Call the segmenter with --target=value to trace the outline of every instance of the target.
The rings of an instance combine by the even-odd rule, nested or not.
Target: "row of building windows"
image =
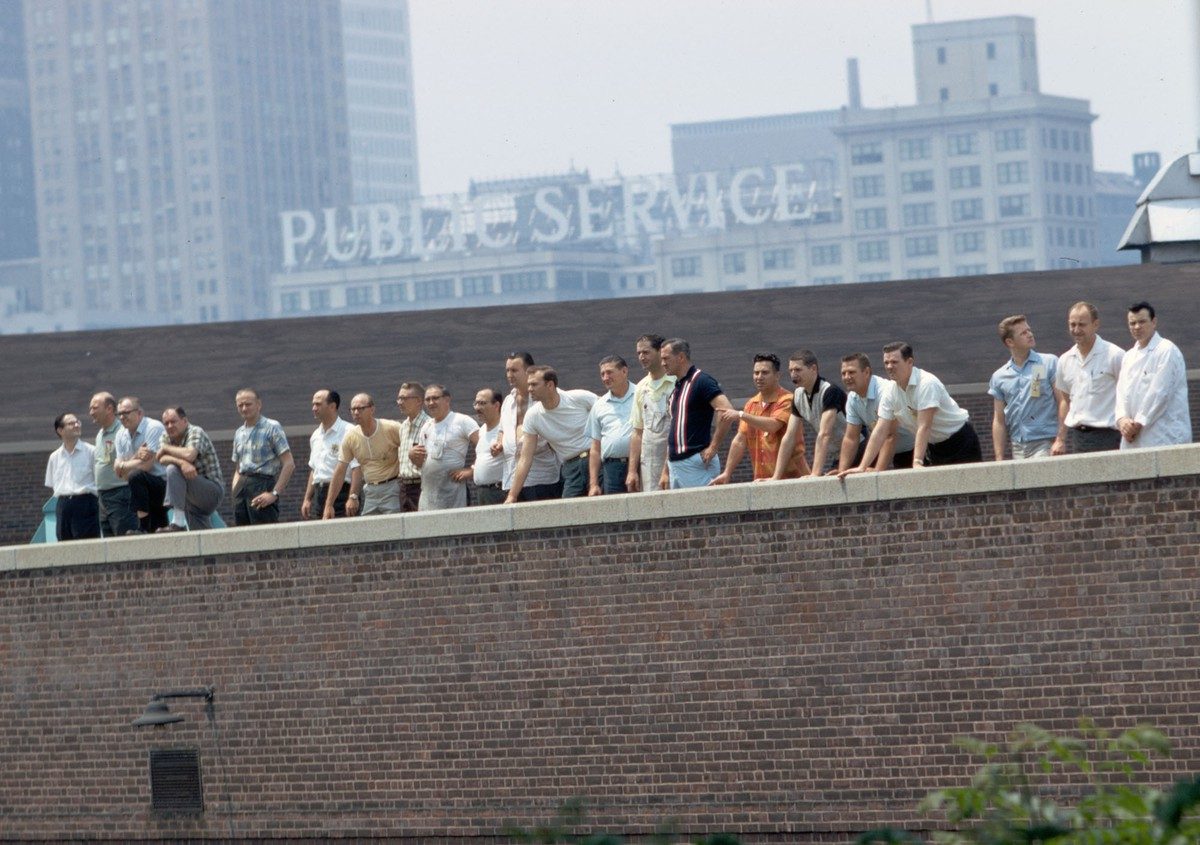
[[[905,227],[938,225],[935,202],[903,204],[901,208],[902,223]],[[1031,216],[1031,203],[1029,194],[998,196],[997,201],[998,217],[1002,219]],[[952,201],[950,205],[951,222],[966,222],[984,219],[984,202],[982,198],[967,198]],[[875,207],[854,210],[854,227],[857,232],[887,229],[887,209],[883,207]]]
[[[900,161],[914,161],[933,159],[933,142],[932,137],[900,138],[897,143],[897,153]],[[1026,151],[1028,145],[1027,134],[1025,127],[1013,127],[992,131],[993,147],[996,152]],[[850,144],[851,165],[865,165],[882,163],[885,159],[883,141],[865,141]],[[947,133],[946,140],[946,152],[948,156],[974,155],[980,152],[979,132]]]
[[[376,285],[354,285],[346,287],[344,294],[346,307],[357,308],[375,304],[375,291],[380,305],[394,305],[408,301],[409,282],[389,282]],[[538,291],[547,289],[548,275],[547,271],[524,271],[499,274],[499,292]],[[414,302],[456,298],[455,278],[447,278],[412,281],[412,298]],[[606,271],[589,271],[585,273],[561,269],[555,276],[559,286],[566,290],[581,286],[574,283],[576,275],[586,280],[587,289],[609,290],[612,276]],[[461,297],[485,296],[497,293],[496,275],[466,275],[460,279]],[[329,288],[318,288],[307,291],[308,310],[325,310],[331,307],[332,295]],[[298,292],[285,292],[280,295],[280,305],[282,313],[296,313],[302,311],[302,294]],[[634,277],[634,288],[645,288],[648,284],[643,274]]]
[[[853,197],[857,199],[886,196],[885,176],[880,174],[852,177],[851,188]],[[982,185],[982,168],[978,165],[966,165],[949,168],[949,186],[954,190],[977,188]],[[934,172],[930,170],[905,171],[901,175],[901,192],[905,194],[933,192],[935,188]],[[1029,182],[1029,164],[1026,160],[996,164],[996,183],[1002,185],[1025,184]]]

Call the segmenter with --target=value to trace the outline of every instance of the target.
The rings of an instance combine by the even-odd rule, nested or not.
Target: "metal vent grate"
[[[152,809],[156,811],[201,813],[204,809],[199,754],[198,749],[158,749],[149,751],[149,761]]]

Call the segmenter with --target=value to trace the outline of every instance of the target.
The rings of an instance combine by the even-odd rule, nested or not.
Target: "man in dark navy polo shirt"
[[[717,452],[727,433],[730,423],[722,414],[718,416],[715,436],[713,432],[713,418],[717,409],[733,409],[716,379],[691,364],[690,346],[686,340],[674,338],[664,342],[661,348],[662,361],[666,371],[677,378],[669,403],[671,423],[668,439],[668,460],[663,473],[664,485],[672,489],[707,486],[720,472],[720,462]]]

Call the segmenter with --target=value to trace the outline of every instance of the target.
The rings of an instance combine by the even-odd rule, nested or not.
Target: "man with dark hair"
[[[295,469],[294,458],[282,426],[277,421],[261,415],[262,401],[256,390],[244,387],[235,393],[235,405],[243,423],[234,433],[232,460],[235,466],[232,484],[235,524],[239,526],[276,523],[279,518],[279,500]]]
[[[609,355],[601,360],[599,365],[601,382],[609,389],[594,404],[588,419],[587,431],[591,441],[589,456],[589,496],[626,492],[626,481],[629,469],[629,451],[632,432],[630,422],[634,393],[629,383],[627,362],[618,355]]]
[[[400,513],[402,508],[398,478],[400,435],[400,423],[393,420],[375,418],[375,401],[370,394],[360,393],[352,398],[350,406],[351,416],[355,423],[343,436],[337,464],[330,481],[330,489],[339,490],[345,482],[349,466],[357,462],[362,477],[361,515]],[[335,515],[335,503],[327,495],[321,519],[332,519]],[[359,506],[359,493],[352,491],[348,496],[347,513]]]
[[[101,537],[94,463],[95,451],[91,445],[81,441],[81,423],[73,413],[63,413],[54,419],[54,431],[63,443],[49,457],[45,477],[45,486],[51,488],[56,499],[56,539],[60,541],[97,538]]]
[[[841,375],[847,395],[846,412],[846,430],[842,441],[837,472],[840,478],[857,467],[862,471],[885,470],[893,466],[897,468],[910,468],[912,464],[913,433],[898,428],[893,437],[885,442],[872,465],[862,464],[866,452],[867,442],[877,424],[880,399],[886,390],[886,382],[873,374],[869,358],[862,352],[844,356],[841,363]]]
[[[333,389],[322,389],[313,394],[311,411],[319,426],[310,434],[309,475],[300,513],[304,519],[321,518],[340,456],[341,443],[351,426],[340,414],[340,394]],[[334,493],[334,517],[353,516],[358,513],[362,483],[362,474],[357,460],[352,460],[349,465],[350,481],[344,481]],[[350,500],[351,493],[356,494],[354,499]]]
[[[709,483],[715,485],[726,484],[731,480],[734,471],[748,450],[751,458],[752,476],[755,481],[771,479],[777,467],[780,446],[791,414],[791,395],[780,386],[781,361],[774,353],[760,353],[753,356],[752,377],[757,393],[745,403],[743,410],[724,409],[718,413],[739,427],[730,445],[725,466],[722,472]],[[790,462],[786,462],[785,478],[797,478],[808,474],[810,470],[805,454],[805,445],[802,433],[794,445]]]
[[[473,506],[501,504],[505,497],[502,487],[504,471],[503,446],[501,440],[501,412],[503,397],[497,390],[485,388],[477,392],[473,405],[476,414],[480,421],[473,466],[459,471],[459,480],[473,482],[475,489]]]
[[[1068,314],[1068,331],[1076,344],[1059,357],[1055,385],[1059,392],[1059,422],[1066,430],[1068,442],[1056,440],[1051,454],[1065,454],[1068,447],[1073,454],[1120,449],[1121,433],[1117,428],[1115,411],[1116,387],[1124,356],[1124,350],[1099,336],[1100,319],[1098,310],[1091,303],[1080,301],[1071,307]]]
[[[665,338],[656,334],[644,334],[636,340],[636,355],[646,374],[636,385],[630,415],[631,436],[626,488],[630,492],[659,489],[667,457],[670,416],[668,404],[675,382],[675,376],[665,371],[660,351]]]
[[[523,422],[530,403],[528,369],[534,365],[533,357],[528,351],[513,351],[506,356],[505,377],[512,389],[501,406],[501,447],[505,460],[502,488],[506,499],[511,489],[523,443]],[[562,486],[559,460],[555,452],[545,440],[538,440],[520,496],[521,501],[561,498]],[[498,447],[494,443],[492,447],[494,454]]]
[[[162,416],[165,433],[164,441],[158,451],[156,458],[166,469],[165,481],[166,491],[164,502],[172,511],[170,524],[158,529],[158,533],[212,528],[211,519],[223,498],[224,484],[216,451],[208,435],[198,426],[190,424],[183,407],[167,408]]]
[[[731,424],[729,417],[717,415],[722,410],[733,409],[716,379],[694,366],[691,361],[690,344],[682,338],[673,338],[663,342],[661,349],[662,362],[665,370],[677,378],[669,400],[670,422],[668,438],[668,458],[660,482],[660,487],[674,489],[706,486],[720,474],[721,467],[718,452]],[[712,422],[716,415],[716,430],[714,435]]]
[[[588,488],[588,458],[591,444],[587,432],[588,416],[598,397],[590,391],[579,389],[559,389],[557,372],[549,366],[534,366],[527,370],[530,405],[524,417],[521,451],[506,502],[512,504],[518,500],[530,471],[539,438],[548,443],[561,464],[561,498],[586,496]]]
[[[860,466],[840,474],[844,476],[873,466],[886,441],[902,429],[914,434],[913,468],[982,462],[982,452],[977,435],[969,420],[969,413],[958,406],[937,377],[916,367],[912,347],[904,342],[892,342],[883,348],[883,363],[891,379],[880,401],[878,412],[879,422],[873,430]]]
[[[95,443],[95,474],[99,497],[99,510],[102,533],[106,536],[121,536],[139,529],[139,522],[131,503],[129,486],[126,480],[118,475],[114,467],[117,459],[116,439],[122,428],[117,415],[117,401],[110,392],[98,392],[90,399],[89,414],[98,427]]]
[[[1002,461],[1005,457],[1005,441],[1010,440],[1013,460],[1021,460],[1050,456],[1053,446],[1065,439],[1065,428],[1060,431],[1058,390],[1055,386],[1058,361],[1056,357],[1043,355],[1035,351],[1035,337],[1024,314],[1008,316],[1000,321],[998,328],[1000,340],[1010,353],[1010,359],[991,375],[988,392],[993,398],[992,436],[995,461]]]
[[[1125,354],[1117,386],[1115,412],[1118,428],[1122,434],[1121,449],[1192,443],[1186,370],[1182,354],[1176,345],[1158,334],[1155,310],[1147,301],[1132,304],[1128,310],[1127,321],[1134,344]]]
[[[155,458],[165,434],[162,424],[145,416],[138,397],[126,396],[118,401],[117,415],[123,427],[115,441],[117,456],[113,470],[129,484],[131,505],[139,522],[139,527],[125,532],[129,535],[152,532],[167,524],[166,509],[164,504],[165,488],[165,469]]]
[[[421,468],[414,464],[410,456],[412,447],[417,444],[421,429],[430,418],[425,409],[425,386],[417,382],[403,382],[398,392],[397,403],[401,414],[399,434],[400,439],[398,472],[402,512],[416,512],[419,508],[422,486]]]
[[[796,388],[792,396],[791,413],[780,449],[780,459],[772,476],[776,479],[786,478],[787,461],[781,456],[790,454],[797,439],[802,438],[802,423],[807,422],[815,432],[814,455],[809,477],[820,477],[837,461],[846,426],[846,393],[820,375],[817,358],[811,350],[802,350],[793,354],[789,360],[789,373]]]
[[[460,508],[467,506],[467,492],[463,473],[469,449],[479,441],[478,428],[469,416],[451,410],[451,394],[444,385],[432,384],[426,387],[424,403],[429,418],[418,434],[418,441],[410,450],[410,458],[422,475],[422,490],[419,507],[421,511]]]

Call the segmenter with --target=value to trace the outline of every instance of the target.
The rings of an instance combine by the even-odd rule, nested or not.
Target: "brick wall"
[[[1196,670],[1200,476],[1138,477],[1122,470],[1117,482],[797,508],[811,482],[770,487],[780,505],[706,515],[670,516],[674,503],[732,496],[740,491],[645,496],[610,502],[666,517],[422,539],[321,544],[298,548],[180,557],[160,551],[206,538],[140,538],[109,543],[107,560],[159,544],[161,560],[0,570],[0,828],[7,837],[385,837],[424,842],[497,835],[505,823],[541,820],[570,795],[588,796],[597,824],[639,834],[672,817],[683,831],[734,830],[757,842],[845,843],[861,829],[887,823],[921,824],[912,807],[927,790],[962,781],[974,767],[951,743],[967,733],[997,740],[1022,721],[1068,731],[1083,714],[1116,729],[1149,720],[1173,736],[1178,755],[1153,769],[1156,783],[1195,772],[1200,764],[1200,674]],[[209,804],[201,816],[161,816],[150,813],[146,753],[153,747],[199,747]],[[154,690],[214,684],[220,750],[197,703],[175,703],[187,721],[156,730],[129,727]],[[563,504],[481,511],[534,525]],[[211,541],[273,542],[283,528],[218,533]],[[394,517],[360,521],[360,532],[423,524]],[[1000,467],[939,476],[994,475]]]

